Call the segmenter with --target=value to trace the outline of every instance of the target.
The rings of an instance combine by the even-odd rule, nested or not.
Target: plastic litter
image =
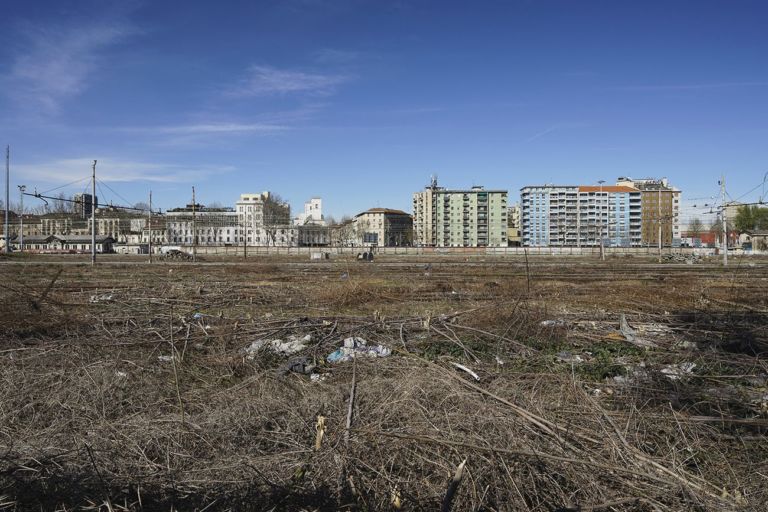
[[[280,373],[285,374],[291,372],[306,375],[312,375],[317,365],[312,364],[311,359],[307,357],[298,357],[290,360],[280,368]]]
[[[461,364],[453,362],[451,362],[452,365],[461,370],[467,373],[473,377],[476,381],[480,381],[480,377],[473,371],[469,368]]]
[[[175,360],[175,358],[174,356],[166,355],[161,355],[159,356],[158,357],[158,361],[163,362],[171,362]]]
[[[192,319],[197,320],[198,320],[202,319],[204,315],[201,313],[197,312],[192,315]]]
[[[356,357],[387,357],[391,355],[391,349],[380,345],[368,345],[367,340],[357,337],[349,337],[344,340],[342,347],[328,355],[326,359],[329,363],[334,363],[350,361]]]
[[[97,295],[93,295],[89,298],[91,303],[107,302],[113,301],[114,297],[112,293],[104,293],[106,294]]]
[[[562,327],[566,326],[566,321],[562,319],[557,319],[555,320],[545,320],[540,322],[540,325],[544,327]]]
[[[278,354],[283,355],[292,355],[305,349],[307,344],[311,341],[312,337],[309,333],[305,337],[300,337],[293,335],[289,336],[288,340],[284,341],[279,339],[269,340],[260,339],[253,342],[248,346],[243,349],[246,354],[246,358],[250,360],[254,359],[258,351],[265,347]]]
[[[671,380],[679,380],[681,377],[692,374],[694,368],[696,368],[696,364],[691,362],[685,362],[675,365],[668,365],[661,369],[661,373],[668,377]]]
[[[576,354],[572,354],[571,352],[565,351],[561,351],[556,356],[558,361],[568,363],[583,363],[584,359],[580,355]]]
[[[620,319],[620,332],[624,337],[626,341],[640,347],[648,348],[657,346],[656,344],[647,340],[638,337],[637,333],[634,329],[630,327],[626,319],[626,315],[622,313]]]

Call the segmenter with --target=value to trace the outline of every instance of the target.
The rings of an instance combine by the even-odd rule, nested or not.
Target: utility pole
[[[92,266],[95,266],[96,260],[96,196],[96,168],[97,160],[94,159],[92,169],[92,195],[91,199],[92,207],[91,217],[92,221],[91,232],[91,260]]]
[[[248,215],[246,210],[243,215],[243,224],[242,228],[243,234],[243,242],[244,260],[247,260],[247,227],[248,221],[247,223]],[[246,208],[247,210],[247,207],[243,207]]]
[[[6,185],[5,208],[5,221],[4,225],[5,241],[5,252],[10,254],[10,245],[9,222],[9,167],[10,151],[10,147],[8,144],[6,151]]]
[[[23,253],[23,218],[24,210],[23,201],[24,193],[26,189],[26,185],[18,185],[20,193],[20,213],[19,217],[20,221],[19,237],[19,251]]]
[[[148,223],[148,245],[149,263],[152,264],[152,192],[150,189],[149,194],[149,200]]]
[[[658,235],[658,262],[661,263],[662,259],[662,234],[661,211],[661,186],[658,190],[657,209],[657,213]]]
[[[197,241],[196,218],[196,207],[195,192],[195,188],[193,185],[192,190],[192,207],[193,221],[192,254],[192,258],[193,262],[196,262],[196,249]]]
[[[599,197],[600,197],[599,220],[600,224],[599,228],[600,244],[600,257],[603,262],[605,259],[605,254],[603,232],[604,223],[603,220],[603,208],[602,204],[603,192],[603,187],[604,179],[599,181],[600,188],[600,192]]]
[[[723,241],[722,245],[723,249],[723,262],[724,266],[728,266],[728,244],[727,221],[727,212],[725,198],[725,178],[722,174],[720,183],[721,187],[722,215],[722,223]]]

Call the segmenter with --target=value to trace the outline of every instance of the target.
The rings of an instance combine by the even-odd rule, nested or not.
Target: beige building
[[[667,178],[655,179],[651,178],[637,179],[622,177],[617,180],[617,186],[624,186],[633,187],[641,191],[642,226],[642,246],[657,246],[659,242],[659,233],[661,230],[661,241],[663,246],[679,245],[682,237],[680,222],[680,208],[681,190],[669,185]]]
[[[521,217],[521,208],[519,203],[508,208],[508,222],[507,241],[509,246],[521,246],[522,242]]]
[[[437,179],[433,177],[430,185],[422,191],[413,194],[414,245],[437,247],[480,247],[487,246],[496,247],[507,246],[508,221],[507,216],[507,191],[499,190],[486,190],[480,186],[464,189],[452,190],[437,186]]]
[[[413,239],[413,221],[411,215],[401,210],[382,208],[371,208],[355,216],[353,221],[355,237],[361,245],[368,246],[388,247],[397,246],[411,246]]]

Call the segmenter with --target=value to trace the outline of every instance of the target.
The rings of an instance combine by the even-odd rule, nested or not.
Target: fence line
[[[466,248],[462,247],[446,248],[422,247],[380,247],[372,249],[375,255],[455,255],[478,256],[524,256],[526,252],[530,256],[600,256],[599,247],[533,247],[529,248],[515,247],[494,247]],[[369,249],[359,247],[248,247],[247,256],[308,256],[313,253],[326,253],[330,255],[356,255]],[[604,248],[605,256],[646,256],[653,257],[658,255],[658,248],[646,247],[624,248]],[[243,256],[243,246],[197,246],[197,255],[222,256]],[[667,247],[662,250],[662,254],[703,255],[715,255],[719,251],[709,248],[675,248]],[[181,250],[189,252],[192,247],[182,246]],[[728,252],[740,254],[741,251],[732,250]]]

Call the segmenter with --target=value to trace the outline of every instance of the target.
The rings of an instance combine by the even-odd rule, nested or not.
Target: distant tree
[[[688,235],[694,238],[699,238],[704,230],[704,225],[700,218],[696,217],[689,222],[688,228]]]
[[[71,203],[67,200],[71,198],[68,198],[62,191],[57,197],[57,198],[52,200],[50,209],[54,213],[68,213],[72,211]]]
[[[263,223],[268,245],[276,245],[276,241],[278,230],[290,228],[291,221],[290,206],[287,201],[277,194],[269,194],[264,201],[263,208]]]
[[[211,202],[213,203],[208,204],[208,208],[213,208],[218,209],[223,207],[222,203],[218,201]]]
[[[145,202],[138,202],[133,205],[133,208],[137,209],[142,210],[146,213],[149,209],[149,205]]]
[[[735,229],[740,232],[745,232],[757,230],[763,230],[768,229],[768,208],[762,207],[755,205],[745,205],[738,208],[738,212],[734,222]]]

